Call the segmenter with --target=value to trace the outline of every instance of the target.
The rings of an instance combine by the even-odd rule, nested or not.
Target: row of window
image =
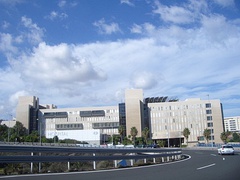
[[[81,123],[79,124],[56,124],[56,129],[59,130],[75,130],[73,129],[78,130],[82,130],[83,128],[83,124]]]
[[[106,129],[119,127],[119,122],[106,122],[102,123],[93,123],[92,125],[94,130],[95,129]]]
[[[203,106],[202,104],[198,104],[196,105],[189,105],[175,106],[165,106],[157,107],[157,110],[162,110],[160,111],[167,110],[174,110],[187,109],[194,108],[194,109],[198,108],[202,108]],[[205,106],[205,108],[211,108],[211,103],[206,103]],[[152,107],[152,109],[155,109],[155,107]]]

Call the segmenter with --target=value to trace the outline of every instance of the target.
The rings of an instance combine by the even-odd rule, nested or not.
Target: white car
[[[224,155],[222,154],[230,154],[234,155],[234,148],[230,145],[222,145],[221,148],[218,149],[218,154]]]

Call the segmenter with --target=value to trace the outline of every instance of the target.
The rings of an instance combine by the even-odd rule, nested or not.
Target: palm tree
[[[149,135],[149,131],[148,127],[145,127],[143,131],[142,132],[142,137],[144,138],[145,144],[147,144],[147,140]]]
[[[204,129],[203,135],[207,141],[207,144],[209,140],[211,135],[211,130],[206,128],[207,129]]]
[[[118,131],[120,135],[121,139],[121,144],[123,141],[123,136],[125,132],[125,127],[122,125],[120,125],[118,129]]]
[[[136,127],[132,127],[130,131],[130,133],[132,137],[133,144],[135,145],[135,139],[138,133],[138,129],[137,131]]]
[[[190,134],[190,130],[187,128],[186,127],[183,131],[183,136],[186,138],[187,142],[187,146],[188,144],[188,139]]]

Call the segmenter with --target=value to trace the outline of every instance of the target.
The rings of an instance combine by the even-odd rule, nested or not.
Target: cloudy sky
[[[141,88],[144,92],[144,97],[157,96],[163,96],[176,97],[182,100],[189,98],[209,99],[220,99],[223,105],[225,117],[240,115],[240,0],[234,0],[148,0],[15,0],[0,0],[0,96],[0,119],[10,119],[15,113],[18,97],[26,95],[34,95],[40,98],[40,104],[56,104],[59,108],[66,107],[80,107],[116,105],[124,100],[124,90],[130,88]]]

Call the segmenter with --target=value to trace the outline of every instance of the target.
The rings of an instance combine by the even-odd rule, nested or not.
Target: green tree
[[[228,139],[231,134],[231,132],[229,131],[225,131],[227,132],[222,132],[220,136],[221,140],[225,143],[226,143],[230,140]]]
[[[17,121],[16,120],[16,124],[13,126],[14,127],[10,129],[10,140],[13,141],[23,141],[25,136],[27,136],[27,130],[23,125],[21,122]]]
[[[183,135],[186,139],[187,143],[188,146],[188,139],[190,134],[190,130],[187,128],[186,127],[183,131]]]
[[[27,142],[39,142],[39,138],[38,131],[32,131],[32,133],[27,136],[26,136],[24,140]]]
[[[142,136],[144,139],[146,145],[147,143],[147,142],[149,135],[149,131],[148,127],[145,127],[142,132]]]
[[[233,137],[232,141],[235,142],[240,142],[240,137],[238,133],[234,132],[232,135]]]
[[[208,143],[211,136],[211,130],[206,128],[207,129],[204,129],[203,135],[207,141],[207,143]]]
[[[125,132],[125,127],[122,125],[120,125],[118,129],[119,134],[121,138],[121,143],[123,143],[123,136]]]
[[[225,143],[227,142],[227,136],[225,132],[222,132],[220,136],[221,140]]]
[[[164,147],[165,146],[165,142],[162,140],[158,140],[157,143],[160,147]]]
[[[5,125],[0,125],[0,141],[6,141],[8,138],[8,127],[4,124]]]
[[[132,127],[130,131],[130,133],[132,137],[133,145],[135,145],[135,140],[138,133],[138,131],[136,127]]]

